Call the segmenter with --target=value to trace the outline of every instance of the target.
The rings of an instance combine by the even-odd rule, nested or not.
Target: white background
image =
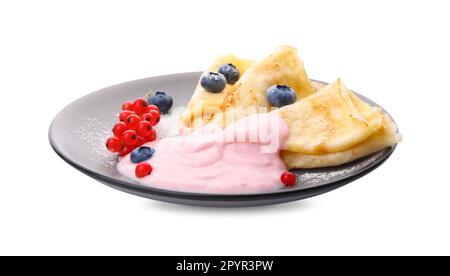
[[[0,1],[0,73],[1,117],[0,244],[0,254],[76,255],[119,254],[171,255],[176,254],[264,255],[357,254],[450,254],[449,119],[450,102],[449,77],[450,47],[448,29],[450,25],[448,1],[260,1]],[[390,159],[376,171],[336,191],[303,201],[267,207],[240,209],[212,209],[170,205],[133,196],[111,189],[80,173],[61,160],[50,148],[47,138],[48,127],[54,115],[67,104],[90,92],[116,83],[161,74],[202,70],[217,54],[231,53],[255,59],[263,57],[281,43],[296,46],[305,62],[310,77],[326,81],[341,77],[347,86],[366,95],[386,108],[398,123],[404,139]]]

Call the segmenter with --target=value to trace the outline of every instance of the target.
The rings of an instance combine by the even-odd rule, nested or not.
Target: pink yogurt
[[[207,125],[196,130],[189,134],[176,137],[165,138],[158,141],[145,144],[144,146],[154,147],[156,151],[153,157],[145,162],[152,164],[153,170],[151,174],[143,178],[136,178],[135,173],[136,164],[130,162],[130,155],[123,157],[118,164],[118,169],[120,173],[144,185],[164,189],[189,192],[224,194],[256,193],[276,191],[284,187],[279,178],[286,168],[279,156],[279,151],[288,136],[288,129],[284,121],[275,114],[256,114],[242,119],[224,129],[214,124]]]

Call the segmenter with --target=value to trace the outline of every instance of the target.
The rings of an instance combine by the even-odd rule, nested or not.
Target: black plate
[[[194,72],[154,77],[118,84],[92,93],[77,100],[69,105],[57,114],[52,123],[49,130],[49,139],[52,147],[61,158],[74,167],[84,173],[109,186],[122,191],[147,198],[180,204],[204,206],[231,207],[265,205],[298,200],[318,195],[338,188],[367,174],[382,164],[394,151],[395,145],[371,155],[341,166],[318,169],[310,169],[294,170],[300,179],[298,187],[270,193],[229,195],[213,194],[190,193],[158,189],[141,185],[119,174],[115,167],[116,157],[105,150],[104,144],[106,137],[110,136],[115,116],[118,112],[122,102],[143,96],[150,89],[168,91],[174,99],[174,106],[187,104],[200,76],[201,72]],[[359,95],[364,100],[376,106],[371,100]]]

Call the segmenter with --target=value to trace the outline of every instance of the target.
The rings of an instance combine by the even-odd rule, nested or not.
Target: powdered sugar
[[[115,166],[118,160],[117,155],[113,154],[106,150],[105,145],[106,139],[111,135],[111,131],[112,127],[110,123],[101,122],[100,120],[95,117],[91,117],[81,116],[82,120],[86,122],[83,127],[73,127],[75,135],[77,135],[83,143],[79,145],[81,147],[89,149],[91,154],[87,154],[86,156],[94,156],[103,158],[105,160],[104,165],[109,168]],[[89,147],[84,147],[83,144],[89,144]]]
[[[347,177],[352,174],[362,170],[367,167],[374,163],[383,155],[383,151],[380,151],[360,160],[356,162],[349,163],[341,166],[336,167],[332,167],[320,169],[306,170],[296,170],[299,174],[298,178],[299,184],[302,188],[307,188],[325,184],[340,180]]]
[[[82,150],[89,150],[91,154],[87,154],[86,156],[94,156],[91,158],[99,157],[105,160],[104,165],[109,168],[115,166],[118,160],[118,156],[106,150],[105,143],[108,137],[112,136],[112,128],[114,124],[114,117],[110,121],[106,122],[102,121],[96,117],[85,115],[87,114],[81,114],[80,119],[85,122],[80,126],[76,126],[72,123],[67,122],[73,130],[75,135],[79,137],[80,141],[79,146]],[[155,127],[157,134],[159,140],[166,137],[171,137],[179,135],[179,117],[182,111],[183,110],[178,108],[169,114],[161,115],[160,122]],[[117,118],[118,114],[115,117]]]
[[[158,139],[162,139],[167,137],[171,137],[178,136],[179,134],[180,127],[179,122],[180,114],[175,112],[171,112],[170,114],[162,115],[161,114],[160,121],[156,126],[155,129],[156,130]]]

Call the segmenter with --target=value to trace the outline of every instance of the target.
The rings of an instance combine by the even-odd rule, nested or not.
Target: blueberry
[[[227,82],[225,76],[219,73],[211,72],[210,72],[203,75],[201,81],[201,86],[206,90],[213,93],[218,93],[222,92],[225,88]]]
[[[160,91],[156,91],[148,96],[148,104],[155,105],[159,108],[160,112],[164,114],[167,114],[171,108],[173,104],[173,100],[171,96],[164,92]]]
[[[288,86],[282,85],[274,85],[267,90],[267,94],[268,100],[271,105],[276,107],[280,107],[294,103],[296,100],[296,94],[294,90]]]
[[[142,146],[142,147],[137,148],[132,151],[130,156],[131,162],[136,164],[140,163],[149,159],[154,155],[155,151],[155,149],[154,148]]]
[[[228,84],[232,85],[236,83],[239,80],[240,74],[239,70],[232,64],[224,64],[220,66],[218,72],[224,75]]]

